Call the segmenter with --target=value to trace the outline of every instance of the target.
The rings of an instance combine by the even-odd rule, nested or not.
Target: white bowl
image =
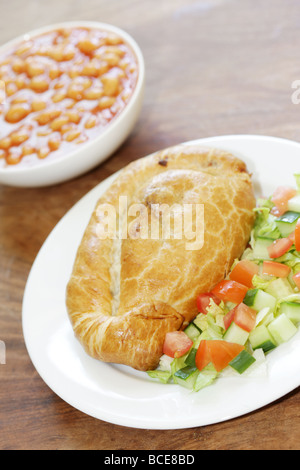
[[[40,187],[58,184],[77,177],[93,169],[115,152],[126,139],[132,131],[141,111],[145,81],[145,66],[142,52],[134,39],[127,33],[119,28],[105,23],[85,21],[75,22],[66,22],[52,25],[32,31],[27,34],[7,43],[0,48],[0,55],[4,52],[20,42],[50,31],[62,28],[82,27],[95,28],[114,33],[123,38],[126,43],[130,46],[136,55],[139,71],[137,83],[133,93],[128,103],[118,116],[108,124],[107,128],[97,137],[86,143],[81,144],[77,149],[50,161],[45,160],[39,165],[28,167],[20,167],[16,166],[0,169],[0,183],[10,186],[21,187]]]

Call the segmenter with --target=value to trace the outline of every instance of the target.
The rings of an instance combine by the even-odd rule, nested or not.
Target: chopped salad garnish
[[[259,199],[255,208],[256,218],[249,246],[245,251],[241,259],[235,261],[228,276],[208,293],[201,294],[196,301],[199,313],[183,332],[172,332],[167,334],[158,370],[148,371],[149,376],[164,383],[174,383],[196,392],[212,384],[217,378],[232,375],[254,376],[266,371],[266,355],[283,343],[288,341],[297,333],[300,322],[300,175],[295,175],[297,185],[297,189],[283,186],[279,187],[269,199]]]

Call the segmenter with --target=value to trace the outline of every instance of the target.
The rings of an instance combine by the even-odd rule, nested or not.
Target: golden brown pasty
[[[200,293],[208,292],[227,275],[235,259],[241,256],[249,240],[254,218],[255,200],[250,176],[243,162],[226,152],[194,146],[176,146],[136,161],[125,168],[98,202],[78,251],[72,275],[67,288],[67,309],[76,335],[88,354],[102,361],[128,365],[139,370],[154,369],[158,365],[166,332],[183,329],[197,315],[196,298]],[[204,208],[198,219],[190,214],[189,238],[178,239],[178,215],[182,207],[197,207]],[[114,209],[117,216],[116,225],[108,225],[107,207]],[[179,209],[171,212],[170,219],[163,219],[160,205]],[[167,227],[166,220],[170,221],[171,229],[163,234],[163,229]],[[147,217],[153,222],[153,226],[143,224]],[[120,196],[122,203],[127,202],[127,213],[120,203]],[[197,226],[197,221],[204,221],[204,226]],[[194,231],[196,237],[194,241],[190,237]],[[143,211],[143,218],[139,217]]]

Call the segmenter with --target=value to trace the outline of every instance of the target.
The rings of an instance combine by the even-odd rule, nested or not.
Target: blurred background
[[[143,112],[132,139],[134,156],[139,156],[168,145],[195,138],[225,134],[248,133],[265,134],[296,139],[300,138],[298,128],[299,110],[291,101],[291,83],[300,77],[298,60],[300,37],[299,1],[295,0],[168,0],[45,0],[12,0],[8,2],[1,0],[1,43],[32,29],[52,23],[68,20],[92,20],[111,23],[126,30],[137,40],[144,54],[147,68],[147,84]]]

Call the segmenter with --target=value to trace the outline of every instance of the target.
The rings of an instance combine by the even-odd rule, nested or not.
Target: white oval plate
[[[192,393],[176,385],[164,385],[153,381],[144,373],[135,371],[128,367],[102,363],[89,357],[74,337],[65,306],[65,289],[71,273],[76,253],[92,211],[99,197],[108,188],[114,175],[89,193],[60,221],[43,246],[32,268],[25,291],[23,307],[23,328],[26,345],[33,364],[44,381],[58,396],[77,409],[91,416],[114,424],[143,429],[176,429],[202,426],[224,421],[249,413],[280,398],[300,386],[300,331],[291,341],[280,346],[267,357],[268,375],[261,378],[226,377],[218,380],[211,386],[197,393]],[[191,142],[228,150],[243,158],[253,175],[257,195],[270,195],[277,185],[294,185],[293,173],[300,172],[300,144],[286,140],[270,137],[244,135],[210,138]]]

